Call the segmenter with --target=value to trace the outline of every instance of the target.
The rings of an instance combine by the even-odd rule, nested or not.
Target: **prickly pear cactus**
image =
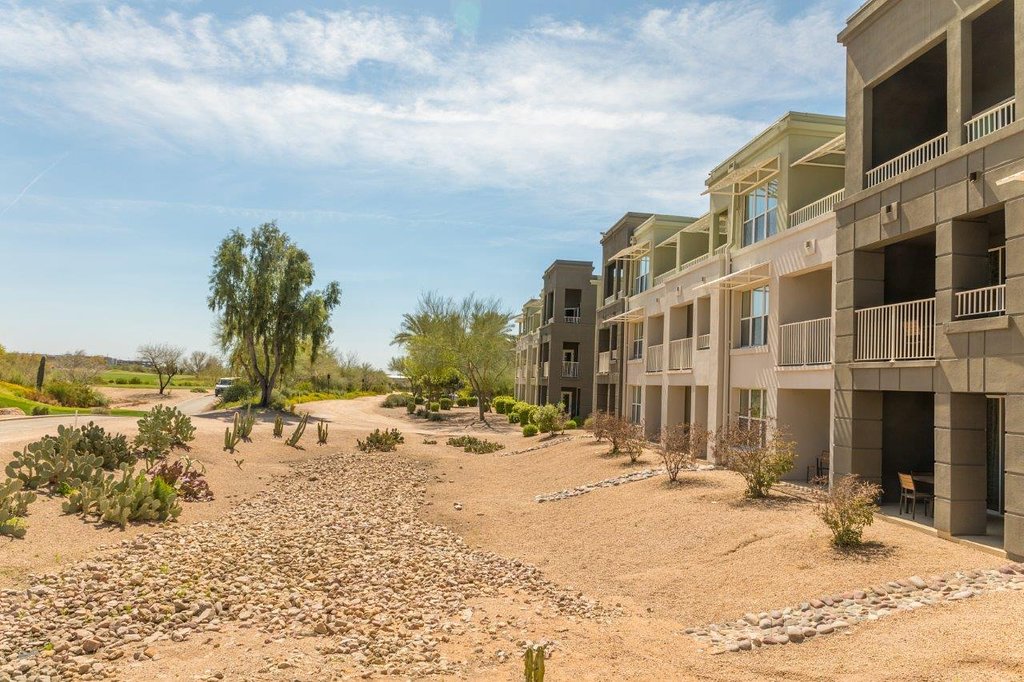
[[[163,521],[176,519],[181,511],[174,488],[158,477],[151,480],[143,473],[133,475],[129,466],[123,466],[120,471],[121,476],[119,480],[112,475],[104,476],[101,480],[84,485],[80,489],[73,491],[64,505],[65,513],[78,513],[84,516],[99,517],[103,522],[119,524],[123,529],[130,521]]]
[[[36,494],[22,490],[23,484],[21,480],[11,478],[0,484],[0,535],[6,535],[18,538],[24,537],[26,530],[23,518],[27,513],[28,505],[36,499]]]

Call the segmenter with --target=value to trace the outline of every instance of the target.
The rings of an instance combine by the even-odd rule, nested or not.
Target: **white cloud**
[[[136,9],[99,7],[76,21],[57,10],[0,5],[0,84],[11,96],[0,108],[48,117],[58,126],[89,124],[120,142],[302,165],[360,168],[418,174],[442,187],[498,187],[575,196],[581,202],[633,201],[660,210],[681,202],[693,205],[704,173],[768,122],[763,112],[779,115],[788,109],[840,98],[843,85],[842,51],[834,42],[842,13],[823,4],[810,6],[794,18],[783,18],[772,4],[747,0],[719,0],[672,9],[656,9],[608,26],[540,19],[530,28],[493,43],[463,43],[451,26],[434,19],[371,11],[253,16],[232,23],[207,15],[173,13],[154,18]]]

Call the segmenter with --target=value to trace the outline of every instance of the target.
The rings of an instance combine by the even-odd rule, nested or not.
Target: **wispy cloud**
[[[138,9],[101,6],[74,20],[61,9],[0,5],[0,85],[11,95],[1,107],[28,116],[43,115],[57,125],[87,121],[120,143],[167,146],[188,153],[213,153],[276,163],[391,171],[423,177],[443,188],[492,187],[569,195],[581,202],[605,202],[613,187],[619,204],[628,199],[656,208],[693,201],[703,173],[777,114],[839,96],[843,81],[843,55],[833,39],[842,15],[835,3],[812,4],[793,18],[786,18],[775,4],[748,0],[717,0],[649,11],[605,26],[539,20],[531,27],[492,44],[462,41],[455,27],[432,18],[367,10],[250,17],[229,23],[206,14],[169,13],[156,18]]]
[[[66,159],[69,153],[65,153],[58,158],[31,179],[18,193],[0,212],[0,217],[2,217],[22,199],[32,187],[50,171],[65,159]]]

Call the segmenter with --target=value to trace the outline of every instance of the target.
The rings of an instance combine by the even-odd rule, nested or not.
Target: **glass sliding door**
[[[1000,397],[993,398],[989,397],[987,401],[986,411],[987,415],[986,422],[987,486],[987,510],[999,514],[1003,514],[1005,509],[1005,449],[1004,426],[1004,399]]]

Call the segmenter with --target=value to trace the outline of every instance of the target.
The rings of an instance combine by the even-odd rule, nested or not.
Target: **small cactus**
[[[34,492],[22,492],[23,482],[18,479],[11,478],[0,484],[0,535],[6,535],[17,538],[25,537],[26,528],[23,519],[27,512],[27,506],[37,498]]]
[[[250,437],[255,423],[255,418],[252,414],[250,405],[246,410],[245,414],[239,417],[237,412],[236,416],[238,424],[238,434],[242,440],[248,442],[252,441]]]
[[[294,431],[290,437],[285,441],[289,446],[297,448],[308,422],[309,415],[308,413],[304,413]]]
[[[524,678],[525,682],[543,682],[545,671],[545,650],[544,646],[532,646],[527,648],[524,654]]]
[[[329,424],[327,422],[321,421],[317,423],[318,445],[322,446],[327,443],[328,439]]]
[[[240,430],[240,415],[235,413],[232,427],[225,429],[224,447],[223,449],[233,454],[235,449],[242,437]]]
[[[283,434],[284,423],[282,418],[279,414],[275,419],[274,423],[273,432],[273,438],[281,438]]]
[[[46,356],[42,355],[40,358],[40,362],[37,370],[36,383],[36,390],[41,392],[45,382],[46,364]]]

